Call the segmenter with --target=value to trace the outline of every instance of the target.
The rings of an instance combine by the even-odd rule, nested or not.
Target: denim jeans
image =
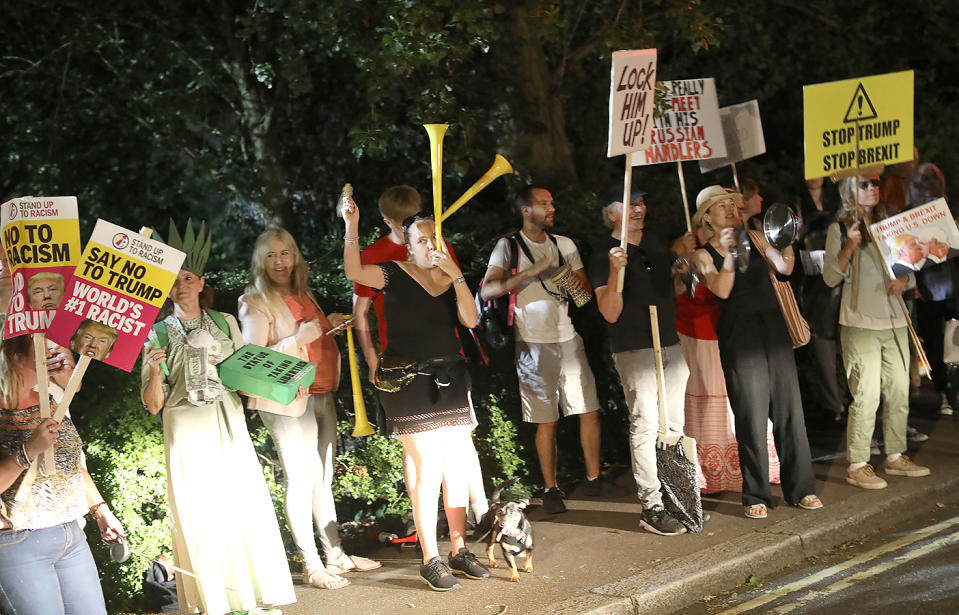
[[[35,530],[0,530],[0,612],[6,615],[106,615],[105,605],[96,567],[85,536],[78,523],[75,521],[52,527]]]

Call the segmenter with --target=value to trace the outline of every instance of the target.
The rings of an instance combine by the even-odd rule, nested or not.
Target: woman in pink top
[[[340,355],[334,341],[324,333],[344,320],[342,315],[333,315],[328,319],[317,304],[308,286],[308,268],[292,236],[284,229],[270,228],[256,239],[251,264],[251,283],[239,300],[239,315],[244,341],[316,363],[316,376],[306,395],[285,406],[259,397],[250,397],[250,407],[258,410],[273,439],[284,470],[286,486],[286,512],[294,541],[304,562],[303,582],[325,589],[336,589],[349,584],[348,580],[337,575],[345,572],[370,570],[382,566],[379,562],[346,554],[340,545],[332,488],[336,430],[336,411],[332,394],[338,383]],[[316,523],[326,562],[325,567],[313,537],[313,519]]]

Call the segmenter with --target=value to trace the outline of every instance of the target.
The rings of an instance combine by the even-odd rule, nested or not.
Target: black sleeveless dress
[[[736,270],[733,287],[727,299],[719,299],[718,343],[730,404],[734,415],[743,481],[743,505],[763,504],[773,507],[768,474],[767,419],[772,419],[774,440],[781,462],[781,481],[785,500],[795,506],[804,496],[815,494],[815,477],[813,473],[792,344],[770,277],[768,264],[752,242],[747,271]],[[708,242],[705,247],[718,270],[722,269],[724,257]]]
[[[379,265],[383,271],[385,282],[383,287],[385,316],[387,327],[387,345],[383,352],[384,356],[423,360],[460,354],[460,342],[456,335],[457,315],[455,292],[452,286],[437,298],[433,296],[395,262],[387,262]],[[448,386],[439,386],[434,375],[418,374],[410,384],[396,392],[379,391],[379,398],[387,419],[387,433],[392,435],[424,432],[446,426],[473,425],[469,395],[470,382],[465,364],[459,361],[450,369]]]

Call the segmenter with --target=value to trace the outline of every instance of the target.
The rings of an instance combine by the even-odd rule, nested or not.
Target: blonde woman
[[[116,540],[125,531],[101,496],[83,464],[81,442],[70,417],[59,421],[40,418],[33,344],[28,335],[5,340],[0,345],[0,507],[0,612],[39,615],[54,613],[105,615],[106,611],[96,566],[78,519],[88,514],[94,519],[104,540]],[[55,467],[38,473],[25,502],[18,503],[13,500],[26,471],[44,451],[53,447]],[[53,381],[65,386],[73,369],[72,358],[64,348],[48,351],[47,368]]]
[[[332,392],[337,386],[340,373],[340,356],[335,342],[325,333],[343,321],[343,315],[325,316],[308,287],[308,267],[293,237],[284,229],[272,228],[263,232],[256,240],[251,261],[251,283],[239,300],[239,318],[245,341],[316,363],[316,375],[307,396],[301,396],[287,406],[258,397],[250,397],[250,407],[256,409],[271,434],[284,470],[286,489],[285,508],[293,539],[303,559],[303,582],[324,589],[338,589],[350,583],[339,574],[352,571],[366,571],[381,567],[380,562],[346,554],[341,547],[332,488],[336,432],[336,412]],[[321,559],[314,539],[314,519],[327,563]]]
[[[931,474],[929,468],[917,464],[906,456],[909,376],[909,347],[906,315],[898,298],[913,277],[907,274],[887,282],[884,272],[885,264],[871,244],[865,227],[887,217],[887,212],[880,200],[880,182],[878,173],[842,179],[839,187],[842,205],[835,222],[828,228],[822,276],[829,287],[842,286],[839,320],[843,361],[853,401],[848,410],[847,439],[847,482],[864,489],[882,489],[888,485],[884,479],[876,475],[870,462],[870,442],[881,397],[883,404],[883,423],[886,458],[883,470],[888,475],[915,477]]]

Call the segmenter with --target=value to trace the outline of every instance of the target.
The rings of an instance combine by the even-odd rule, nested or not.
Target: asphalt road
[[[768,580],[755,577],[728,594],[707,598],[678,613],[682,615],[716,615],[789,614],[796,615],[834,613],[865,615],[922,613],[926,615],[953,615],[959,612],[959,506],[946,505],[934,513],[902,527],[882,528],[872,535],[836,548],[784,571],[781,575]]]

